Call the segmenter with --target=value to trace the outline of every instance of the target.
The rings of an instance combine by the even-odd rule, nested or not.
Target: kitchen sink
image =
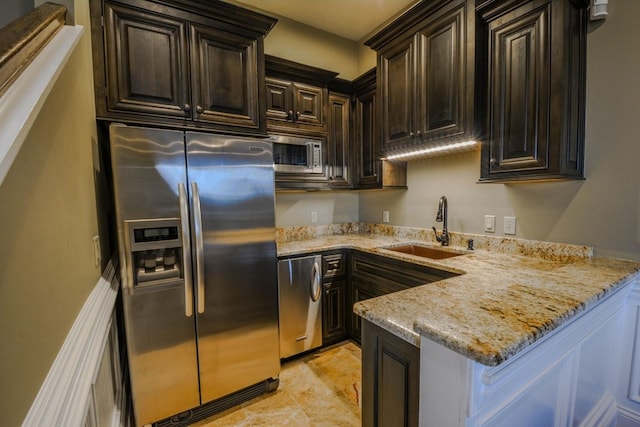
[[[433,259],[444,259],[464,255],[464,253],[457,253],[419,245],[410,244],[406,245],[386,247],[382,248],[388,250]]]

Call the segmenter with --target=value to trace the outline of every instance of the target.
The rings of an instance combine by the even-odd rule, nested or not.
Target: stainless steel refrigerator
[[[275,241],[274,176],[271,144],[268,140],[136,127],[113,124],[109,128],[126,338],[136,425],[145,425],[231,395],[238,401],[276,387],[280,369],[278,326],[277,262]]]

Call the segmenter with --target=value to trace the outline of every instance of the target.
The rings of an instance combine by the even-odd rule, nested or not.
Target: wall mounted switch
[[[101,250],[100,239],[98,235],[95,235],[92,239],[94,255],[95,266],[97,267],[100,265],[101,261]]]
[[[504,217],[504,234],[509,235],[515,235],[516,233],[516,217]]]
[[[384,210],[386,211],[383,211],[383,223],[389,223],[390,219],[389,211],[388,210]]]
[[[484,231],[494,233],[495,231],[495,215],[485,215],[484,220]]]

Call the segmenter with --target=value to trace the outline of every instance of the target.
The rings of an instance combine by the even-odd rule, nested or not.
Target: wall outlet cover
[[[311,211],[311,223],[317,223],[318,218],[317,216],[317,212],[315,211]]]
[[[509,235],[515,235],[516,233],[516,217],[504,217],[504,234]]]
[[[386,211],[383,211],[383,223],[389,223],[390,219],[389,211],[388,210],[384,210]]]

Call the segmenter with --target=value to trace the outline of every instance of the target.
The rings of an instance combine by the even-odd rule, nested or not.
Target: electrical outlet
[[[389,212],[390,211],[386,210],[384,211],[383,212],[383,223],[389,223],[390,219]]]
[[[504,234],[511,235],[515,235],[516,233],[516,217],[504,217]]]
[[[95,265],[96,267],[100,265],[101,259],[100,239],[98,235],[97,235],[92,238],[94,254]]]
[[[485,215],[484,218],[484,231],[494,233],[495,231],[495,215]]]
[[[311,223],[317,223],[318,218],[317,217],[317,212],[315,211],[311,211]]]

